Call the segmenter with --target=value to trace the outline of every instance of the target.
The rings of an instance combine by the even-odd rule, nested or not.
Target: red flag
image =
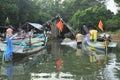
[[[98,26],[101,31],[105,31],[103,29],[103,24],[101,20],[100,19]]]
[[[61,32],[62,32],[63,26],[62,20],[60,20],[56,25],[60,31]]]

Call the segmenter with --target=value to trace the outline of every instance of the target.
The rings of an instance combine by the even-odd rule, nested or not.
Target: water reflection
[[[10,62],[5,64],[1,67],[1,75],[4,75],[3,79],[13,80],[13,68],[14,70],[12,63]]]
[[[116,62],[117,59],[115,53],[110,53],[108,56],[109,60],[108,58],[108,63],[104,69],[104,75],[106,80],[120,80],[120,78],[117,77],[116,74],[117,76],[117,71],[119,71],[120,70],[120,66],[116,64],[120,64],[120,62]],[[119,74],[119,73],[118,72],[118,74]]]
[[[82,50],[79,48],[77,48],[76,52],[76,56],[82,56]]]
[[[120,61],[118,56],[120,56],[120,54],[111,53],[107,55],[103,54],[99,54],[89,55],[81,53],[81,49],[78,49],[76,50],[70,47],[66,46],[62,46],[56,41],[49,43],[46,49],[44,49],[41,51],[37,53],[26,57],[20,60],[18,60],[15,62],[11,62],[4,65],[1,64],[1,75],[0,79],[2,80],[6,79],[11,80],[119,80]]]
[[[7,62],[9,63],[4,63],[1,67],[1,77],[2,75],[1,80],[13,80],[13,76],[16,75],[16,76],[19,75],[23,75],[24,73],[24,67],[20,65],[16,65],[16,66],[12,64],[14,63],[11,62]]]
[[[75,80],[73,78],[74,76],[68,73],[59,72],[59,74],[54,72],[52,73],[31,73],[31,80]],[[59,75],[59,76],[58,77],[58,75]]]
[[[56,66],[58,71],[62,71],[63,62],[62,58],[58,59],[56,62]]]

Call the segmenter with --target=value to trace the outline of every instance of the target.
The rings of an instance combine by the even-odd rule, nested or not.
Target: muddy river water
[[[0,64],[0,80],[120,80],[120,47],[119,43],[118,46],[116,48],[110,49],[108,54],[107,55],[103,54],[95,55],[97,56],[89,55],[81,53],[81,49],[75,49],[68,46],[59,45],[61,44],[56,40],[49,42],[46,48],[39,52],[34,54],[30,55],[24,57],[23,55],[17,56],[16,59],[11,62],[9,62],[5,64]]]

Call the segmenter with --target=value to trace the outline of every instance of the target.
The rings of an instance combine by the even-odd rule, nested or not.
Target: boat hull
[[[33,40],[35,43],[34,43],[30,45],[24,45],[23,43],[19,44],[17,44],[17,43],[12,45],[13,47],[13,53],[18,54],[27,54],[37,52],[44,48],[45,47],[44,42],[36,42]],[[2,52],[6,51],[6,43],[2,41],[0,41],[0,51]],[[38,40],[38,39],[37,38],[37,40]],[[23,40],[23,42],[24,42],[24,41]]]
[[[89,36],[87,34],[83,40],[82,45],[82,50],[88,54],[93,54],[94,52],[99,53],[105,53],[106,49],[105,41],[101,42],[94,42],[89,40]]]
[[[89,34],[85,35],[85,37],[83,38],[82,45],[82,50],[88,54],[93,54],[94,52],[99,53],[108,53],[108,48],[113,48],[117,46],[117,43],[116,42],[108,41],[103,41],[99,42],[101,41],[95,41],[97,42],[90,41],[89,36]],[[106,46],[106,44],[107,44],[107,45]]]

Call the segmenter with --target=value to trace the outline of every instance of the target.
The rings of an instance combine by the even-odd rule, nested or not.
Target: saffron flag
[[[62,71],[62,67],[63,63],[61,57],[60,59],[56,61],[57,69],[58,71]]]
[[[101,31],[105,31],[103,29],[103,24],[101,20],[100,19],[98,26]]]
[[[60,31],[61,32],[62,32],[63,26],[62,20],[60,20],[56,25]]]

